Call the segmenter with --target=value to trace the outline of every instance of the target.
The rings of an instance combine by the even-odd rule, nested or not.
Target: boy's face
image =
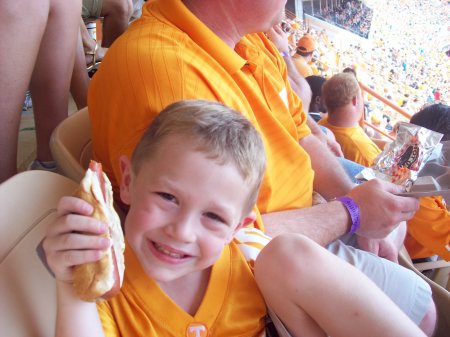
[[[249,191],[249,187],[233,164],[220,165],[213,160],[207,158],[204,153],[194,151],[191,141],[181,137],[170,136],[161,143],[157,152],[142,165],[138,175],[133,175],[128,158],[121,157],[122,178],[121,193],[122,200],[131,206],[125,222],[126,238],[147,274],[158,282],[168,282],[193,273],[202,271],[215,263],[220,256],[224,246],[231,241],[236,230],[254,220],[252,216],[244,218],[243,210]]]

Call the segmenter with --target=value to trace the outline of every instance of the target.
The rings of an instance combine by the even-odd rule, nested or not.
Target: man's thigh
[[[101,12],[103,4],[103,0],[83,0],[82,3],[82,17],[84,21],[88,20],[89,19],[96,19],[101,17]]]
[[[328,250],[337,256],[353,265],[368,277],[396,303],[404,313],[408,315],[416,324],[420,323],[428,310],[431,299],[431,289],[427,283],[412,271],[390,261],[372,254],[345,244],[340,240],[336,240],[327,246]]]

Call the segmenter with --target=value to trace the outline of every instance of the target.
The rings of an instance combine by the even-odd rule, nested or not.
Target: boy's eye
[[[168,201],[177,202],[176,197],[168,193],[162,192],[157,192],[158,195],[162,198]]]
[[[205,216],[215,221],[217,221],[225,224],[226,223],[224,219],[216,214],[211,212],[207,212],[206,214],[205,212]]]

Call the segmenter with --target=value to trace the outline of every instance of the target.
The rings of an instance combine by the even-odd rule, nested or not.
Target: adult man
[[[212,1],[194,0],[155,0],[144,6],[142,16],[112,46],[90,86],[89,103],[92,124],[94,157],[102,163],[115,184],[120,176],[118,161],[119,155],[130,154],[146,126],[162,108],[177,100],[194,98],[220,101],[241,112],[252,121],[264,138],[268,160],[267,168],[257,205],[261,216],[257,225],[263,225],[269,235],[274,236],[289,231],[303,233],[322,245],[334,243],[328,248],[341,256],[345,255],[376,281],[377,276],[382,278],[378,285],[392,297],[399,291],[394,285],[401,284],[408,298],[416,298],[416,290],[424,300],[415,316],[417,305],[406,304],[402,299],[393,299],[417,322],[427,322],[429,330],[433,329],[433,314],[430,321],[423,319],[426,309],[431,302],[429,290],[419,279],[394,264],[344,245],[337,238],[347,232],[352,225],[351,217],[343,203],[335,201],[311,208],[313,188],[329,200],[345,193],[358,204],[361,211],[361,225],[357,234],[375,238],[383,238],[401,221],[411,217],[418,205],[415,199],[397,197],[390,192],[400,192],[396,186],[378,181],[372,181],[355,188],[324,144],[311,135],[301,101],[291,88],[287,76],[286,66],[276,48],[261,31],[267,31],[282,20],[285,1],[237,0]],[[365,270],[358,260],[364,256],[371,260],[369,270]],[[391,278],[393,274],[414,277],[413,283],[405,279]],[[410,293],[404,282],[413,285]]]
[[[293,57],[293,61],[296,66],[298,72],[305,78],[312,75],[315,75],[313,70],[310,64],[312,60],[314,51],[316,50],[317,46],[315,39],[307,32],[303,37],[298,40],[297,45],[296,52]]]
[[[327,109],[328,115],[323,119],[319,121],[319,124],[325,126],[333,132],[344,154],[344,157],[367,167],[372,165],[376,157],[381,151],[378,147],[369,137],[360,126],[359,123],[364,110],[361,90],[357,81],[354,75],[349,73],[340,73],[333,76],[325,82],[322,88],[322,101]]]
[[[311,89],[312,93],[311,101],[308,112],[311,117],[317,122],[322,118],[322,114],[324,114],[327,112],[324,106],[321,98],[322,94],[322,87],[326,80],[323,76],[312,75],[305,78],[309,85]]]

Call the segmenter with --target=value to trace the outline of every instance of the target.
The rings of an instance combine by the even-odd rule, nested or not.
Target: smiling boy
[[[90,206],[78,199],[67,197],[62,199],[58,208],[61,217],[49,230],[44,245],[49,263],[56,276],[59,302],[56,335],[66,336],[71,334],[75,336],[102,335],[102,326],[106,336],[231,336],[244,333],[250,336],[258,336],[264,332],[266,307],[249,266],[235,243],[230,243],[238,229],[253,222],[255,217],[252,211],[265,168],[265,159],[263,143],[258,133],[244,117],[221,104],[202,101],[176,103],[164,111],[152,124],[135,150],[131,160],[123,156],[120,163],[122,171],[121,199],[130,206],[125,225],[127,247],[125,253],[126,268],[123,286],[119,295],[111,300],[98,304],[99,316],[94,304],[81,302],[75,297],[71,282],[71,266],[95,260],[110,243],[94,235],[104,230],[104,226],[88,216],[92,210]],[[74,230],[87,232],[91,234],[75,237]]]
[[[146,131],[130,159],[121,156],[122,183],[120,189],[121,198],[130,208],[125,221],[126,240],[124,281],[120,293],[111,300],[95,304],[81,301],[75,294],[72,284],[72,266],[98,260],[111,243],[98,235],[106,231],[107,226],[90,217],[92,207],[80,199],[69,197],[62,198],[58,207],[59,217],[48,230],[44,245],[48,263],[56,277],[58,305],[57,311],[56,336],[105,336],[200,337],[265,336],[266,305],[250,266],[239,248],[247,243],[232,241],[235,234],[255,220],[253,209],[265,168],[264,146],[259,134],[245,117],[219,103],[203,101],[183,101],[171,105],[162,111]],[[300,258],[288,275],[279,274],[284,281],[293,280],[302,285],[301,292],[289,289],[281,296],[267,286],[267,276],[274,271],[272,248],[285,242],[284,236],[272,240],[261,260],[256,260],[260,282],[270,299],[280,298],[274,305],[293,310],[278,309],[274,312],[291,325],[297,337],[297,330],[312,336],[321,336],[328,331],[334,336],[356,337],[369,330],[366,336],[394,335],[399,337],[423,336],[420,330],[377,288],[362,274],[309,239],[293,234],[294,247],[289,254]],[[336,282],[320,288],[323,301],[310,301],[306,295],[319,280],[328,282],[330,277]],[[317,256],[322,263],[336,265],[324,274],[320,264],[313,268],[302,261],[314,261]],[[351,325],[328,314],[326,310],[336,310],[352,318]],[[344,290],[336,297],[338,280],[344,280],[341,284],[355,292],[351,299]],[[355,317],[354,311],[365,313]]]

